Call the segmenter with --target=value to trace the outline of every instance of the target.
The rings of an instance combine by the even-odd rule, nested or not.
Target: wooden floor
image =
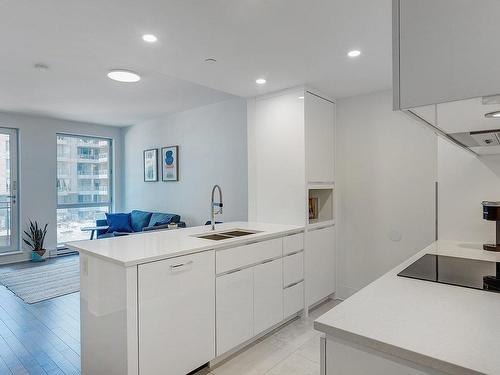
[[[0,285],[0,374],[80,374],[80,333],[79,292],[29,305],[24,302],[3,286]],[[0,266],[0,272],[35,266],[33,263],[27,262],[13,265]],[[48,262],[58,262],[57,258]]]

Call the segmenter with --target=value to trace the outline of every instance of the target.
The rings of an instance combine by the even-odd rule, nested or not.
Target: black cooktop
[[[489,261],[471,259],[431,254],[426,254],[398,274],[399,276],[447,284],[490,291],[500,293],[500,263]]]

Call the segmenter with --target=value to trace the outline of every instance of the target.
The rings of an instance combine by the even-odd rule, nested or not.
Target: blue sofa
[[[115,231],[111,228],[107,230],[97,230],[97,237],[98,239],[114,237],[128,235],[133,233],[150,231],[164,229],[168,228],[168,225],[172,223],[176,223],[178,227],[186,227],[186,224],[180,220],[182,218],[176,214],[143,211],[137,210],[133,210],[130,214],[130,229],[133,231],[120,232],[122,231]],[[96,226],[107,226],[109,224],[107,219],[103,219],[99,220],[96,220]]]

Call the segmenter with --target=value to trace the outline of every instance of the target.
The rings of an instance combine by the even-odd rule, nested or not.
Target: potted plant
[[[38,225],[37,221],[32,222],[30,219],[29,224],[29,232],[25,230],[25,238],[23,238],[24,243],[30,247],[32,251],[31,254],[31,260],[35,262],[40,262],[45,260],[43,257],[46,251],[44,248],[44,242],[47,231],[48,223],[42,228]]]

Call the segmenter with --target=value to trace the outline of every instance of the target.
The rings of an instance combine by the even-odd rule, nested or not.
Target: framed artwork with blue
[[[161,148],[162,166],[162,181],[179,181],[179,176],[178,169],[179,171],[178,156],[178,146],[170,146]]]
[[[143,150],[144,175],[144,182],[153,182],[158,181],[158,150],[156,149]]]

